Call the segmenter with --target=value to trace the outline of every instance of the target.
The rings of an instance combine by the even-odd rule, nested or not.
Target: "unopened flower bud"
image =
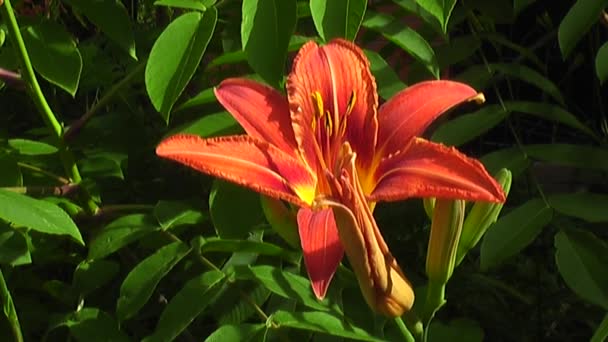
[[[487,230],[496,220],[504,204],[502,203],[476,202],[471,209],[465,219],[460,240],[458,247],[456,261],[456,265],[460,264],[469,250],[475,247]],[[512,179],[512,175],[509,170],[502,168],[494,177],[503,189],[506,197],[510,190]]]
[[[453,200],[437,199],[435,204],[427,253],[426,266],[426,271],[429,281],[445,284],[451,276],[455,265],[456,253],[462,229],[464,214],[465,204],[463,200]]]

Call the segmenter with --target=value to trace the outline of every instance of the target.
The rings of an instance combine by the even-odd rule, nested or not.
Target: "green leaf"
[[[606,314],[603,319],[599,326],[598,326],[590,340],[590,342],[604,342],[608,337],[608,314]]]
[[[64,90],[73,96],[75,96],[78,86],[82,69],[82,58],[74,40],[70,35],[60,24],[48,21],[43,21],[38,24],[24,28],[22,33],[33,67],[41,76],[51,83],[56,85]]]
[[[473,113],[463,115],[449,121],[440,126],[434,133],[431,140],[452,146],[458,146],[470,141],[482,135],[497,125],[505,119],[508,114],[500,105],[492,105],[484,107]]]
[[[218,313],[216,314],[218,325],[237,324],[243,323],[256,313],[256,308],[251,304],[254,303],[259,307],[263,306],[270,296],[271,292],[261,284],[250,283],[244,282],[240,282],[232,285],[228,290],[222,293],[221,297],[218,297],[214,306],[210,310]],[[240,294],[246,293],[250,300],[244,301]]]
[[[264,255],[280,257],[296,264],[299,259],[298,253],[291,252],[276,245],[270,243],[246,240],[234,240],[214,238],[205,239],[205,240],[201,247],[201,253],[214,252],[249,252]]]
[[[0,264],[7,264],[12,266],[16,266],[28,264],[32,262],[27,240],[26,236],[17,230],[13,229],[6,224],[0,222]]]
[[[105,157],[99,156],[101,157],[94,157],[84,158],[79,161],[80,170],[83,175],[93,178],[97,179],[102,178],[115,178],[119,179],[124,180],[124,175],[122,169],[120,165],[116,160]]]
[[[540,160],[550,162],[555,164],[576,167],[584,169],[604,170],[608,170],[608,149],[585,145],[565,144],[538,144],[536,145],[524,145],[525,152],[531,157]]]
[[[118,218],[107,225],[94,237],[90,244],[88,259],[100,259],[112,253],[152,232],[161,229],[154,216],[143,214],[133,214]]]
[[[177,107],[176,111],[186,110],[191,108],[205,105],[211,103],[216,102],[214,91],[214,87],[208,88],[202,91],[198,94],[188,100]]]
[[[371,335],[366,331],[351,324],[343,317],[337,316],[333,314],[325,312],[291,312],[279,310],[272,315],[271,319],[280,326],[309,331],[318,332],[330,335],[361,341],[384,341]]]
[[[481,246],[480,261],[480,266],[483,271],[487,270],[498,265],[508,258],[514,255],[531,243],[540,232],[552,219],[553,214],[552,209],[545,204],[541,199],[532,199],[503,216],[494,224],[490,227],[484,236]]]
[[[239,63],[247,60],[247,54],[242,50],[233,51],[227,52],[215,58],[207,65],[207,69],[215,67],[222,65]],[[308,37],[296,35],[292,35],[290,39],[288,47],[288,52],[292,52],[296,51],[300,49],[302,45],[311,40],[320,41],[317,37]],[[259,75],[251,75],[252,76],[247,78],[254,78]]]
[[[473,35],[464,35],[452,38],[451,37],[447,44],[444,44],[434,47],[440,68],[443,69],[447,68],[453,65],[464,61],[471,57],[481,47],[481,42],[479,38]]]
[[[458,336],[458,342],[482,342],[484,339],[484,333],[483,331],[477,322],[469,319],[455,319],[448,324],[444,324],[438,321],[434,320],[429,327],[428,338],[428,342],[440,342],[452,340],[454,336]]]
[[[595,67],[597,76],[600,81],[600,84],[603,84],[608,78],[608,42],[605,42],[600,48],[597,53],[595,61]]]
[[[118,274],[120,266],[117,262],[102,259],[103,260],[88,261],[84,260],[79,264],[74,272],[72,285],[81,295],[86,296],[93,292],[95,290],[103,286],[116,276]]]
[[[120,291],[120,295],[117,305],[117,317],[121,322],[134,316],[149,299],[160,280],[183,258],[192,251],[187,244],[177,241],[163,247],[142,261],[130,271],[121,286]]]
[[[531,162],[523,152],[517,147],[513,147],[495,151],[487,154],[480,158],[480,160],[484,165],[490,174],[494,174],[503,168],[509,169],[512,173],[514,178],[526,169],[527,169]]]
[[[572,6],[560,24],[558,31],[558,39],[561,52],[564,59],[568,56],[582,37],[598,20],[602,12],[608,5],[608,0],[577,0]]]
[[[184,133],[195,134],[204,137],[209,137],[222,136],[241,133],[242,129],[233,116],[226,112],[220,112],[222,113],[217,113],[206,115],[201,118],[177,127],[167,134],[167,136],[179,133]]]
[[[374,13],[368,11],[363,22],[364,27],[380,33],[389,40],[410,54],[427,68],[435,78],[439,78],[439,69],[437,60],[433,50],[427,41],[414,30],[402,24],[401,20],[396,20],[392,17],[384,14]]]
[[[235,184],[220,180],[215,180],[213,184],[209,198],[210,215],[216,231],[219,237],[230,239],[232,238],[237,239],[246,237],[253,227],[263,222],[263,214],[260,203],[259,194]]]
[[[415,0],[419,5],[433,15],[439,22],[441,26],[444,33],[446,33],[448,24],[449,18],[454,7],[456,3],[456,0]]]
[[[202,14],[198,12],[190,12],[182,15],[173,21],[159,36],[153,46],[145,69],[145,83],[148,94],[156,110],[160,112],[164,120],[168,123],[171,110],[174,104],[192,77],[201,60],[214,31],[217,20],[217,12],[214,7]]]
[[[154,6],[163,6],[195,10],[203,12],[207,10],[206,5],[200,0],[158,0],[154,2]]]
[[[560,123],[579,130],[594,138],[596,137],[595,133],[590,129],[578,120],[576,116],[558,106],[542,102],[509,101],[504,102],[504,104],[509,111],[515,112],[519,112],[536,116],[548,120]]]
[[[561,93],[558,87],[550,80],[535,70],[520,64],[515,64],[497,63],[495,64],[489,64],[490,68],[511,77],[513,77],[535,86],[542,90],[563,105],[564,101]]]
[[[12,297],[5,280],[3,273],[0,268],[0,301],[2,304],[3,312],[15,335],[15,339],[18,341],[23,341],[23,337],[17,313]]]
[[[310,0],[310,8],[314,24],[321,38],[327,42],[335,38],[344,38],[351,41],[355,39],[363,18],[367,5],[367,0]]]
[[[11,148],[15,149],[19,154],[26,155],[47,155],[56,153],[59,150],[54,146],[41,142],[24,139],[9,139],[8,144]]]
[[[165,201],[161,200],[156,205],[153,212],[163,230],[166,230],[179,225],[192,225],[199,224],[205,221],[206,217],[200,210],[201,205],[197,202],[187,201]]]
[[[205,339],[205,342],[216,342],[235,341],[239,341],[244,342],[254,340],[258,333],[266,328],[266,324],[250,324],[246,323],[237,325],[231,324],[221,326]]]
[[[61,327],[68,327],[72,335],[77,341],[86,342],[105,342],[107,341],[126,342],[130,341],[127,335],[120,330],[118,324],[114,318],[105,312],[95,308],[85,308],[68,314],[56,320],[50,326],[49,331]]]
[[[24,195],[0,189],[0,218],[16,226],[22,226],[42,233],[60,235],[67,235],[80,244],[84,246],[84,242],[78,228],[67,214],[58,206],[49,202],[35,199]]]
[[[254,71],[270,84],[277,87],[282,80],[290,37],[295,29],[297,18],[296,0],[243,0],[242,9],[241,42],[247,57],[247,61]]]
[[[556,250],[555,257],[559,272],[564,279],[567,285],[579,296],[589,302],[608,309],[608,274],[605,269],[608,269],[608,246],[604,242],[588,231],[576,230],[562,230],[555,235],[554,243]]]
[[[264,285],[269,290],[278,295],[287,299],[294,299],[300,302],[310,308],[317,310],[327,311],[329,308],[327,299],[322,301],[318,300],[312,291],[310,283],[308,279],[290,272],[287,272],[277,267],[265,265],[259,266],[234,266],[234,274],[236,279],[247,280],[254,280]]]
[[[137,59],[135,41],[130,19],[126,9],[121,1],[117,0],[63,0],[69,4],[78,11],[82,13],[96,26],[121,48],[127,52],[132,58]]]
[[[582,219],[591,222],[608,222],[608,199],[608,195],[589,193],[572,193],[549,196],[548,201],[549,205],[562,214]]]
[[[161,315],[153,335],[146,337],[142,342],[171,341],[181,333],[209,304],[215,296],[219,293],[226,278],[222,272],[218,271],[209,271],[188,281],[185,285],[169,302],[163,311]]]
[[[394,95],[398,92],[406,88],[406,84],[402,81],[392,68],[384,59],[381,55],[374,51],[370,50],[364,50],[365,53],[370,62],[370,69],[376,81],[379,95],[386,100],[390,99]]]

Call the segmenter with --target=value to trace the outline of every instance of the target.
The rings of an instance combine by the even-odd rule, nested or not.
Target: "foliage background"
[[[486,93],[487,103],[479,108],[465,106],[447,115],[426,133],[434,140],[457,146],[482,160],[492,174],[504,166],[514,173],[510,197],[498,221],[490,228],[480,244],[456,270],[447,290],[448,302],[431,326],[429,340],[443,341],[458,335],[461,341],[602,340],[608,335],[608,248],[606,244],[608,152],[606,148],[608,98],[604,82],[608,77],[608,18],[605,0],[390,1],[200,0],[77,0],[11,1],[13,12],[6,0],[0,9],[0,297],[4,310],[0,331],[3,340],[157,341],[180,340],[394,340],[399,337],[395,322],[371,315],[347,266],[341,267],[325,301],[317,302],[310,289],[299,250],[282,240],[267,222],[258,195],[156,158],[154,148],[161,138],[180,131],[211,137],[240,132],[238,125],[215,101],[211,88],[226,77],[246,75],[280,88],[295,52],[306,41],[346,37],[365,47],[383,100],[416,81],[438,77],[461,80]],[[416,285],[424,285],[424,265],[429,224],[419,199],[379,206],[376,218],[396,258]],[[23,43],[15,41],[14,11]],[[293,228],[288,216],[281,229]]]

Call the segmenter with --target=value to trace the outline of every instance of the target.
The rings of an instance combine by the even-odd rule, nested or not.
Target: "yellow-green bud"
[[[300,248],[300,243],[297,224],[297,220],[295,212],[288,207],[280,200],[262,195],[261,198],[261,202],[262,208],[267,220],[273,229],[282,238],[292,247],[298,249]]]
[[[427,253],[426,266],[426,272],[430,282],[446,284],[451,276],[455,265],[456,253],[462,229],[463,220],[464,216],[465,204],[464,200],[453,200],[437,199],[435,204]]]
[[[423,198],[423,203],[424,209],[428,217],[432,220],[433,218],[433,213],[436,200],[435,198]]]
[[[490,226],[496,221],[504,203],[476,202],[471,209],[465,219],[458,248],[456,260],[456,265],[460,264],[469,250],[475,247]],[[508,196],[510,190],[512,179],[512,175],[509,170],[502,168],[494,177],[504,190],[505,196]]]

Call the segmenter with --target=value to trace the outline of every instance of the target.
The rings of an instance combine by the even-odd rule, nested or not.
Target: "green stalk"
[[[445,296],[445,291],[446,283],[438,282],[429,280],[427,287],[426,295],[426,299],[424,303],[424,307],[422,313],[422,317],[425,327],[424,336],[423,340],[426,341],[428,336],[428,332],[430,324],[436,312],[446,303]]]
[[[15,342],[24,342],[23,338],[20,325],[17,314],[11,295],[9,291],[2,272],[0,269],[0,302],[2,303],[3,311],[7,319],[12,330]],[[2,1],[0,0],[0,6]]]
[[[46,126],[51,132],[59,151],[59,153],[63,168],[73,183],[78,183],[82,180],[80,174],[78,167],[72,154],[67,148],[63,140],[63,129],[49,105],[44,95],[38,82],[14,13],[11,5],[10,0],[4,0],[4,4],[0,0],[0,15],[7,26],[11,42],[21,65],[21,76],[26,85],[27,90]],[[87,195],[85,200],[88,210],[92,213],[96,212],[97,206],[90,196]]]
[[[394,320],[405,340],[405,341],[410,342],[415,342],[415,340],[412,334],[408,329],[401,318],[402,317],[396,317]]]

